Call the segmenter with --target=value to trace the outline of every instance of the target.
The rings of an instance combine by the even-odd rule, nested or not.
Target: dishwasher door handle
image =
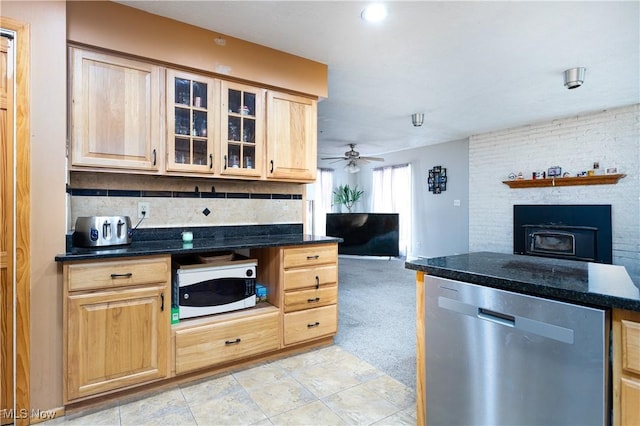
[[[478,308],[477,318],[478,318],[497,323],[510,327],[515,327],[515,318],[514,316],[498,312],[483,308]]]

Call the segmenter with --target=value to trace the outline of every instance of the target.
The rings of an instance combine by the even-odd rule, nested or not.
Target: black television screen
[[[344,241],[338,245],[338,253],[349,255],[388,256],[399,257],[399,215],[395,213],[328,213],[326,220],[326,236],[341,237]]]

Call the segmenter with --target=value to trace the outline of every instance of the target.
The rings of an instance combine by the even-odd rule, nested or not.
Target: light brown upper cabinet
[[[267,96],[267,169],[266,174],[267,178],[272,179],[307,182],[315,180],[317,164],[317,103],[314,99],[272,91],[268,91]]]
[[[227,176],[249,176],[259,178],[262,174],[262,170],[264,162],[264,104],[265,90],[251,86],[223,81],[222,86],[221,123],[221,167],[220,174]]]
[[[69,52],[71,76],[70,108],[71,112],[71,167],[81,169],[88,167],[99,168],[138,170],[156,172],[160,170],[159,159],[159,147],[162,143],[161,134],[161,68],[157,65],[71,47]]]
[[[171,70],[167,70],[167,152],[166,167],[167,171],[192,172],[210,174],[214,173],[214,163],[218,123],[217,119],[219,102],[219,80],[189,73]]]

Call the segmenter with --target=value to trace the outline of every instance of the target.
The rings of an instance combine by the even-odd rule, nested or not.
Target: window
[[[399,213],[399,251],[401,256],[406,256],[411,242],[410,238],[411,234],[412,190],[411,168],[410,164],[403,164],[394,166],[375,168],[373,172],[372,199],[372,211],[375,213]]]
[[[316,235],[325,235],[326,231],[326,214],[332,212],[333,182],[334,169],[327,169],[321,168],[318,169],[316,182],[307,186],[307,207],[306,224],[307,232]]]

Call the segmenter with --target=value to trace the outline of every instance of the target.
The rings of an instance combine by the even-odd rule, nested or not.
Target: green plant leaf
[[[365,191],[357,189],[357,184],[353,189],[347,184],[344,185],[341,185],[333,191],[334,199],[334,204],[345,205],[350,213],[353,206],[363,195]]]

